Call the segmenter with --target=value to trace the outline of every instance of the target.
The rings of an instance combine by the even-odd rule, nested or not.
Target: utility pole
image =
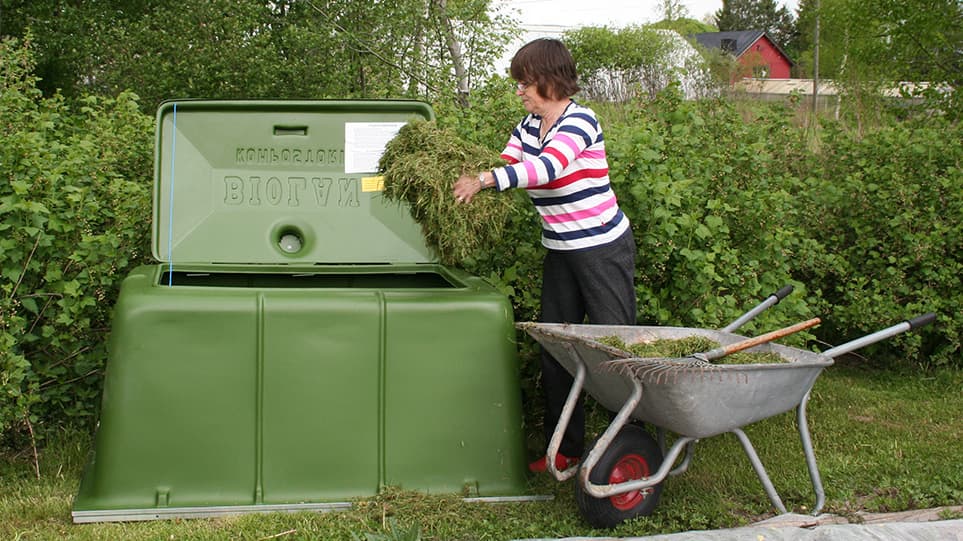
[[[815,120],[817,112],[818,84],[819,80],[819,42],[820,20],[820,0],[815,0],[815,8],[816,15],[814,35],[814,57],[812,99],[812,112]]]

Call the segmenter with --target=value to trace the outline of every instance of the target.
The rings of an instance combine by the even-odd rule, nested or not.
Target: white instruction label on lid
[[[346,174],[359,173],[372,173],[378,171],[378,164],[388,142],[395,137],[400,129],[407,122],[345,122],[345,150],[344,161]]]

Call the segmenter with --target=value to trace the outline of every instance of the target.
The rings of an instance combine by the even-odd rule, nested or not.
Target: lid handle
[[[307,136],[308,126],[297,126],[275,125],[273,129],[274,136],[288,136],[292,135],[299,136]]]

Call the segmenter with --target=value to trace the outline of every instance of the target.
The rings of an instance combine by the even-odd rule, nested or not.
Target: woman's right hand
[[[481,184],[477,175],[473,176],[469,175],[462,175],[455,183],[453,187],[453,194],[457,203],[470,203],[475,194],[481,191]]]

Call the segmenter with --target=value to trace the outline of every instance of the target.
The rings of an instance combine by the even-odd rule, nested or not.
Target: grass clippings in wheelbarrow
[[[698,336],[691,336],[678,339],[661,339],[648,342],[642,342],[627,344],[618,336],[605,336],[596,340],[601,343],[629,353],[632,357],[645,358],[659,358],[686,357],[698,352],[709,351],[720,347],[719,343],[706,337]],[[783,363],[787,362],[782,356],[771,352],[738,352],[713,360],[713,364],[760,364]]]
[[[497,152],[464,141],[452,130],[438,126],[436,122],[416,119],[404,126],[393,140],[389,142],[379,164],[384,180],[384,196],[389,200],[407,202],[413,217],[422,227],[425,240],[443,265],[457,265],[469,257],[490,251],[499,239],[511,213],[515,210],[513,199],[491,190],[479,192],[469,204],[457,204],[452,192],[454,182],[463,174],[474,174],[504,164]]]

